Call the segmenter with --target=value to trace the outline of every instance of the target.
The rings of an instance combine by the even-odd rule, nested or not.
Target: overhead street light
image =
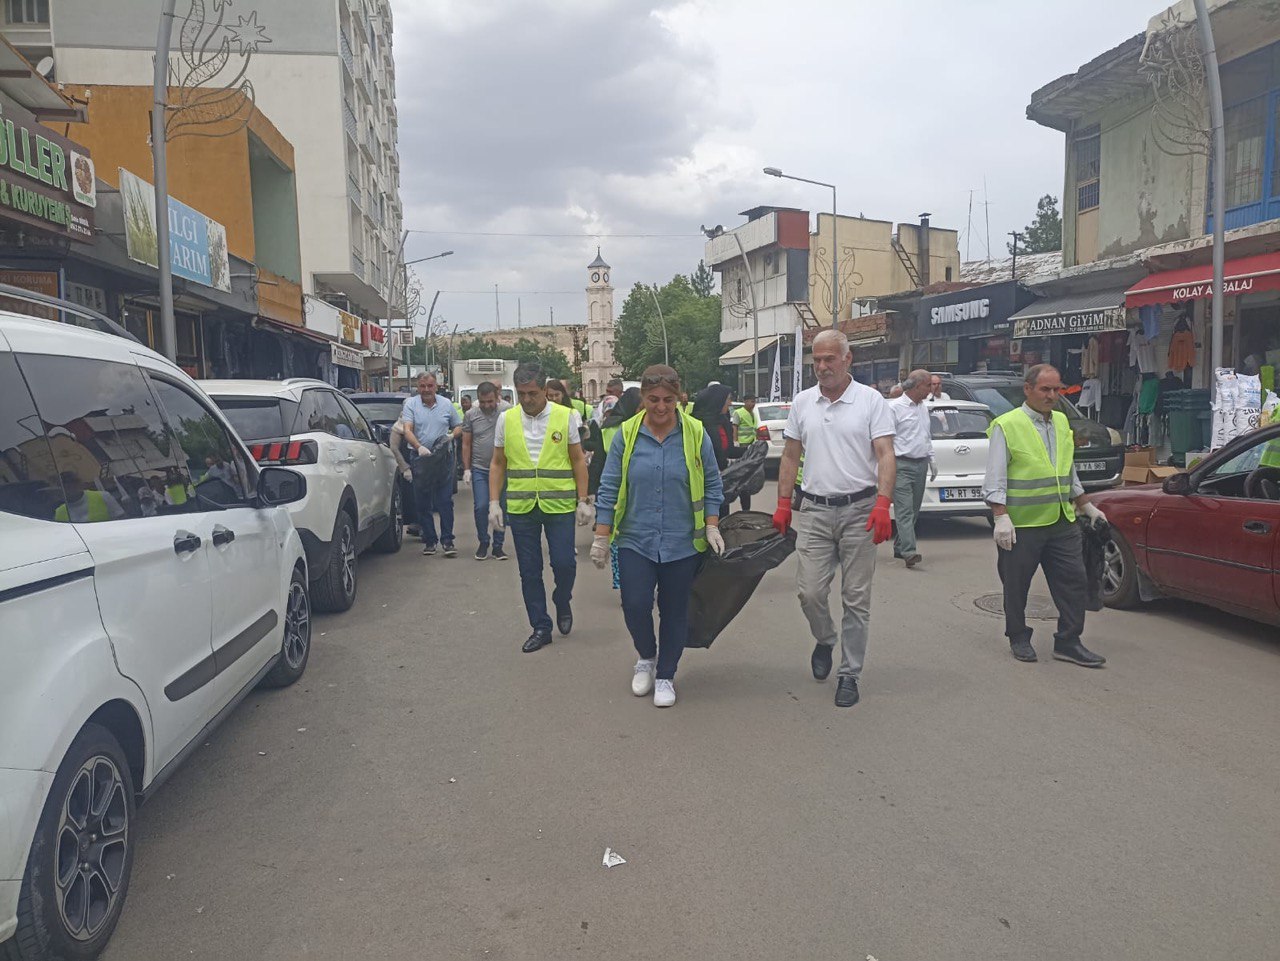
[[[440,253],[406,262],[403,266],[406,267],[431,260],[450,256],[455,252],[451,250],[448,250]]]
[[[770,176],[797,181],[828,188],[832,191],[832,209],[833,227],[832,250],[832,328],[837,327],[839,307],[838,252],[837,188],[834,184],[787,174],[777,167],[763,167],[763,173]]]
[[[759,322],[755,290],[755,281],[751,265],[741,239],[735,230],[729,233],[735,240],[747,275],[749,296],[753,321],[753,349],[752,362],[754,374],[754,391],[758,398],[760,389],[759,344]],[[702,224],[701,230],[709,240],[718,238],[726,233],[722,225],[717,225],[711,229]]]

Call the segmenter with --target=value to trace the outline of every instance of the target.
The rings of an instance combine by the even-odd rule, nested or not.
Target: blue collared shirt
[[[452,429],[461,425],[462,420],[451,402],[442,397],[436,396],[434,406],[427,407],[420,396],[413,396],[405,401],[402,409],[401,420],[407,422],[421,445],[431,448]]]
[[[688,468],[684,459],[682,418],[677,418],[675,427],[660,443],[643,423],[635,441],[628,470],[627,513],[615,543],[620,548],[629,548],[657,563],[681,560],[696,553],[693,544],[693,517]],[[596,500],[596,523],[612,525],[622,478],[622,463],[625,446],[623,434],[620,430],[613,438],[601,478]],[[710,518],[718,517],[723,499],[723,486],[710,438],[704,434],[701,451],[704,474],[705,515]]]

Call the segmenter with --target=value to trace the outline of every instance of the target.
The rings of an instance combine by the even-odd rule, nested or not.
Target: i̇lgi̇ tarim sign
[[[95,172],[87,150],[36,122],[31,114],[12,104],[5,104],[0,110],[0,216],[83,242],[92,242],[94,208],[96,204]]]

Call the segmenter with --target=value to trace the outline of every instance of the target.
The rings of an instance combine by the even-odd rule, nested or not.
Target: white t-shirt
[[[895,454],[900,457],[932,459],[934,454],[931,434],[932,428],[929,406],[923,401],[915,403],[906,394],[887,401],[895,420],[895,435],[894,442]]]
[[[517,406],[521,420],[525,443],[531,460],[535,465],[539,459],[553,404],[549,401],[544,407],[541,413],[531,418],[522,408]],[[570,410],[568,444],[573,445],[581,443],[581,434],[582,418],[576,410]],[[500,448],[504,446],[505,438],[505,419],[494,432],[494,446]]]
[[[944,391],[940,391],[938,395],[930,394],[926,396],[924,403],[926,404],[930,404],[947,401],[951,400],[950,396]]]
[[[784,437],[800,441],[805,450],[803,490],[821,496],[835,496],[854,493],[877,485],[878,467],[872,444],[873,439],[893,436],[896,428],[892,411],[879,391],[853,380],[835,403],[822,395],[818,386],[805,389],[794,398],[784,432]]]

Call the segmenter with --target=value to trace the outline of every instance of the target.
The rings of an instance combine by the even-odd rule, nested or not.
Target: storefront
[[[917,305],[915,338],[912,347],[911,367],[930,370],[968,373],[1007,369],[1009,365],[1011,316],[1036,301],[1035,295],[1017,282],[1007,281],[921,298]]]

